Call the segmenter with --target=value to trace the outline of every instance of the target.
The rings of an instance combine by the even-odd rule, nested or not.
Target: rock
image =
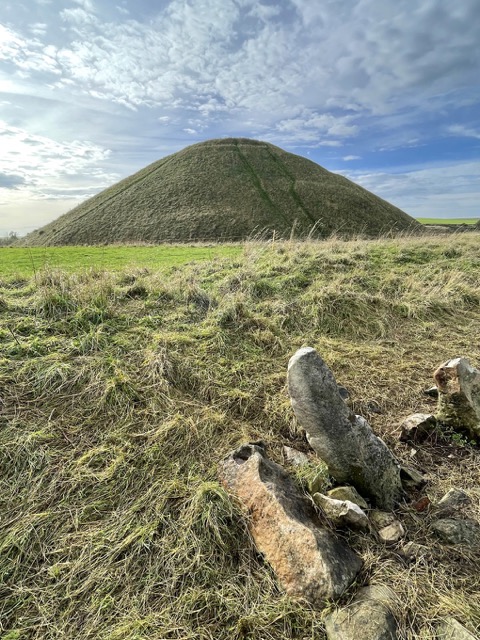
[[[443,622],[438,625],[436,631],[436,636],[438,640],[478,640],[478,638],[469,632],[466,628],[453,618],[449,617]]]
[[[286,461],[294,466],[301,466],[309,463],[309,459],[306,454],[288,446],[284,446],[283,450]]]
[[[368,505],[362,497],[356,490],[354,487],[346,486],[340,486],[328,491],[328,496],[334,499],[339,500],[347,500],[357,505],[363,509],[368,509]]]
[[[379,538],[384,542],[389,544],[393,544],[399,541],[406,534],[402,525],[398,520],[394,520],[391,524],[383,528],[378,531]]]
[[[350,605],[335,611],[325,618],[326,633],[328,640],[397,640],[397,623],[391,611],[395,601],[394,594],[390,589],[377,585],[361,588],[356,597]]]
[[[429,496],[422,496],[421,498],[412,503],[412,506],[415,511],[419,513],[423,512],[427,510],[431,503],[429,498],[427,497]]]
[[[401,429],[400,441],[422,442],[435,431],[437,423],[436,418],[432,414],[418,413],[414,413],[407,417],[400,425]]]
[[[442,424],[450,427],[459,432],[466,432],[472,439],[480,439],[480,371],[471,366],[468,360],[464,358],[456,358],[446,362],[435,371],[434,377],[439,393],[438,399],[437,420]]]
[[[434,398],[438,398],[438,388],[435,386],[433,386],[428,389],[424,390],[424,394],[430,397]]]
[[[419,489],[424,487],[427,481],[423,475],[418,471],[412,467],[401,465],[400,469],[400,473],[401,481],[406,490],[412,490]]]
[[[356,504],[347,500],[337,500],[319,493],[314,493],[313,498],[315,503],[336,526],[348,526],[356,529],[365,530],[369,530],[370,526],[369,519],[363,510]]]
[[[426,547],[412,541],[409,541],[402,546],[402,551],[405,556],[410,559],[418,559],[430,555],[429,549]]]
[[[432,528],[439,537],[445,542],[449,544],[461,544],[469,546],[476,546],[480,545],[480,525],[475,520],[461,520],[450,518],[442,518],[432,523]]]
[[[391,524],[395,521],[395,517],[392,513],[374,509],[370,512],[369,516],[372,523],[377,529],[381,529],[386,527]]]
[[[350,395],[348,391],[344,386],[340,385],[338,385],[338,391],[343,400],[346,401],[350,398]]]
[[[383,441],[375,435],[366,420],[359,416],[355,416],[340,395],[333,374],[315,350],[308,347],[299,350],[289,361],[288,370],[288,389],[293,409],[300,424],[306,430],[308,442],[328,466],[329,472],[339,483],[352,484],[363,495],[370,497],[379,508],[392,509],[403,495],[399,464]]]
[[[307,481],[307,487],[308,491],[312,496],[316,493],[321,493],[328,484],[326,481],[326,477],[328,477],[324,471],[320,471]]]
[[[326,600],[340,596],[353,581],[362,564],[358,556],[343,542],[337,539],[332,532],[321,525],[311,504],[300,491],[291,478],[281,466],[267,459],[263,449],[254,445],[244,445],[232,453],[221,463],[219,473],[222,483],[232,492],[247,510],[249,517],[249,526],[255,545],[272,567],[288,595],[306,600],[316,608],[323,608]]]
[[[443,516],[456,512],[471,504],[471,499],[463,490],[455,488],[451,488],[440,500],[435,507],[437,513],[441,512]]]

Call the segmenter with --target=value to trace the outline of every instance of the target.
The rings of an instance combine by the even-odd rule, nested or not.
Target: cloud
[[[460,214],[464,217],[474,217],[479,215],[478,204],[478,194],[480,190],[480,161],[434,165],[424,168],[413,167],[395,172],[380,171],[373,173],[342,171],[341,173],[370,191],[384,198],[412,215],[420,217],[454,217]]]
[[[346,156],[342,157],[343,161],[347,161],[347,162],[361,159],[361,156],[353,155],[348,155]]]
[[[50,194],[55,195],[59,188],[64,191],[70,187],[79,188],[88,194],[93,184],[97,190],[114,181],[117,175],[105,173],[101,168],[110,154],[110,151],[88,141],[74,140],[70,142],[59,142],[47,137],[32,134],[22,129],[0,121],[0,176],[3,176],[1,187],[15,188],[25,187],[32,198],[44,198]],[[12,176],[10,168],[15,165],[16,174],[8,181],[8,176]]]
[[[0,189],[16,189],[20,186],[25,184],[25,178],[19,175],[0,172]]]
[[[480,139],[480,131],[474,129],[474,128],[459,124],[455,124],[448,127],[448,132],[455,136],[465,137],[469,137],[477,139]]]
[[[41,43],[10,32],[9,61],[29,73],[42,70],[61,75],[57,88],[70,86],[72,90],[134,109],[159,107],[185,113],[196,110],[207,123],[242,123],[247,113],[257,124],[285,134],[285,142],[313,142],[314,134],[339,141],[357,136],[360,119],[372,114],[387,114],[413,108],[427,111],[438,108],[455,93],[458,100],[463,99],[462,90],[475,80],[480,58],[478,47],[479,32],[476,0],[464,0],[459,7],[432,0],[413,7],[408,0],[386,0],[380,4],[375,0],[338,0],[334,3],[315,3],[305,0],[285,0],[276,4],[244,0],[171,0],[144,22],[128,17],[117,23],[119,5],[110,19],[100,19],[91,0],[75,0],[76,6],[60,11],[66,29],[62,41]]]

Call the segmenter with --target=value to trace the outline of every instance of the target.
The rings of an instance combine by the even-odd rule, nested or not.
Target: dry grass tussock
[[[0,604],[1,640],[58,638],[126,640],[168,639],[187,640],[324,638],[322,614],[286,597],[251,543],[241,511],[216,481],[216,464],[238,443],[264,439],[271,457],[281,463],[284,443],[309,450],[294,420],[284,388],[287,360],[302,344],[315,346],[351,393],[356,411],[366,416],[400,457],[427,473],[431,481],[426,493],[435,501],[454,484],[467,490],[475,501],[468,515],[479,518],[480,470],[478,449],[465,441],[439,434],[413,453],[396,439],[399,419],[416,410],[432,410],[432,402],[421,391],[430,385],[433,367],[450,357],[464,355],[479,367],[480,235],[353,241],[248,243],[240,257],[153,270],[141,267],[119,273],[42,271],[19,287],[0,289]],[[433,623],[451,614],[473,631],[480,629],[479,552],[444,546],[430,531],[430,514],[416,514],[407,503],[400,508],[409,539],[420,543],[426,552],[411,563],[399,548],[386,548],[362,535],[343,533],[366,561],[358,583],[384,583],[395,587],[402,638],[433,637]]]

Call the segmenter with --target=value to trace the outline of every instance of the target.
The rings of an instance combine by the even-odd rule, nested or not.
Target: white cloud
[[[6,175],[11,174],[13,165],[17,175],[32,197],[47,197],[59,189],[67,189],[76,183],[74,187],[89,190],[93,182],[97,189],[111,182],[116,176],[103,172],[100,167],[110,155],[110,151],[90,142],[77,140],[60,142],[44,136],[32,134],[22,129],[0,121],[0,173]]]
[[[463,137],[469,137],[477,139],[480,139],[480,131],[474,129],[474,128],[459,124],[455,124],[448,127],[448,132],[453,135]]]
[[[480,190],[480,161],[474,162],[461,162],[453,164],[444,164],[422,168],[414,167],[393,173],[382,171],[368,173],[344,171],[342,173],[365,188],[380,196],[404,210],[411,215],[418,217],[453,217],[457,216],[468,217],[479,216],[478,197]]]
[[[347,162],[361,159],[361,156],[355,155],[348,155],[346,156],[342,157],[343,161],[347,161]]]

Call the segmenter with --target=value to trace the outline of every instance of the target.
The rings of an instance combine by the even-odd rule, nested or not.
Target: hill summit
[[[285,151],[269,143],[241,138],[230,138],[201,142],[157,161],[84,202],[51,223],[27,236],[22,244],[33,246],[40,245],[106,244],[122,242],[146,242],[150,243],[213,240],[240,240],[265,232],[287,237],[293,232],[298,238],[310,234],[323,238],[333,232],[374,235],[393,230],[398,231],[420,227],[419,223],[399,209],[342,176],[331,172],[305,158]]]

